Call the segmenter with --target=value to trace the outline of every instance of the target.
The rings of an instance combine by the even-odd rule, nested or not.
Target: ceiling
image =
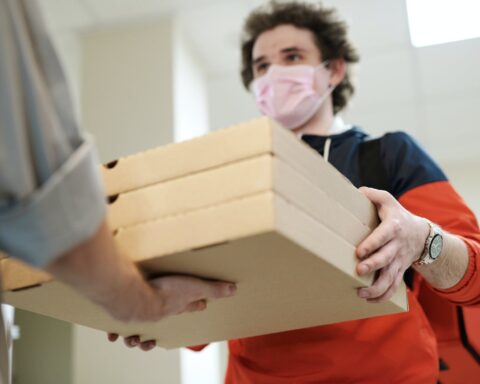
[[[480,128],[475,125],[480,119],[480,75],[478,71],[480,60],[480,39],[475,39],[423,48],[413,48],[410,43],[405,0],[324,0],[324,4],[335,6],[350,26],[350,33],[361,54],[362,60],[355,70],[358,91],[346,115],[348,120],[357,122],[375,134],[390,130],[405,130],[412,133],[438,158],[445,162],[480,161]],[[173,15],[190,41],[212,84],[223,95],[214,95],[213,99],[222,102],[224,93],[227,89],[232,99],[239,102],[229,110],[229,116],[219,113],[212,126],[224,126],[252,114],[252,100],[244,97],[238,79],[240,30],[245,17],[254,7],[267,2],[260,0],[39,0],[44,6],[48,21],[55,35],[66,35],[92,27],[138,19]],[[452,134],[467,139],[459,141],[452,141]],[[214,110],[223,109],[215,104]]]
[[[238,66],[238,47],[243,20],[252,9],[267,2],[266,0],[38,0],[44,7],[48,23],[54,33],[58,35],[108,24],[170,15],[174,15],[202,58],[209,73],[218,74],[231,71]],[[406,13],[403,0],[324,0],[324,4],[335,6],[351,27],[351,34],[355,43],[363,53],[385,48],[410,47]],[[216,50],[222,54],[213,54],[211,46]]]

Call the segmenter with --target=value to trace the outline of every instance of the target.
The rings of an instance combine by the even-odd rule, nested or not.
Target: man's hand
[[[124,339],[124,343],[127,347],[132,348],[134,348],[138,346],[141,350],[145,351],[149,351],[156,347],[156,341],[154,340],[150,340],[142,342],[140,342],[140,338],[137,334],[133,336],[125,337]],[[114,342],[118,339],[119,335],[114,333],[108,333],[108,340],[112,342]]]
[[[357,274],[362,275],[377,271],[376,279],[371,287],[358,289],[358,294],[361,298],[365,298],[369,302],[384,302],[391,298],[400,285],[405,271],[415,261],[421,256],[429,231],[429,225],[427,220],[416,216],[407,211],[392,195],[385,191],[363,187],[359,190],[375,204],[381,223],[357,248],[357,255],[361,261],[357,267]]]
[[[124,321],[158,321],[165,317],[179,314],[185,312],[199,311],[205,309],[208,300],[229,297],[234,295],[236,291],[236,285],[231,283],[223,282],[210,281],[188,276],[172,275],[153,279],[148,282],[149,288],[148,287],[149,294],[143,294],[138,296],[137,305],[133,308],[125,308],[127,311],[118,311],[118,305],[113,301],[111,314],[117,318]]]
[[[234,284],[222,282],[212,282],[192,277],[184,276],[166,276],[149,281],[157,296],[154,302],[150,303],[143,303],[139,312],[131,320],[157,320],[163,317],[179,314],[185,312],[201,311],[206,309],[208,299],[217,299],[234,295],[236,291],[236,287]],[[156,344],[155,340],[148,340],[141,343],[138,335],[127,337],[124,338],[125,345],[132,348],[138,346],[144,351],[148,351],[154,348]],[[118,334],[112,333],[108,333],[108,338],[111,342],[118,340]]]
[[[93,237],[65,253],[44,268],[59,280],[70,285],[89,299],[103,308],[115,319],[126,322],[133,321],[158,321],[165,317],[187,311],[199,310],[205,307],[207,300],[231,296],[235,293],[236,287],[233,283],[207,281],[187,276],[168,276],[146,281],[134,263],[118,252],[107,224],[105,220]]]

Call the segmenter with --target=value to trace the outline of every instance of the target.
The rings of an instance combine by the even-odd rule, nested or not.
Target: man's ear
[[[343,58],[338,58],[340,59],[333,59],[329,61],[329,65],[328,67],[331,71],[330,85],[335,87],[341,83],[345,77],[346,71],[346,64]]]

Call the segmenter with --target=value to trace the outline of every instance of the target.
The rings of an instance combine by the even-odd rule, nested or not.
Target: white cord
[[[330,147],[331,143],[331,139],[329,138],[327,138],[324,145],[324,158],[328,163],[329,157]]]

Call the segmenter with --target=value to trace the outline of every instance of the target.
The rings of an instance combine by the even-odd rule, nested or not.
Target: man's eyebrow
[[[305,51],[305,49],[299,47],[293,46],[291,47],[284,48],[280,51],[283,53],[285,53],[300,52]],[[259,63],[265,60],[267,58],[264,56],[260,56],[252,61],[252,65],[258,64]]]
[[[253,60],[252,65],[254,65],[266,59],[266,57],[265,56],[261,56]]]
[[[294,52],[305,51],[304,49],[299,47],[293,46],[292,47],[288,47],[281,50],[282,53],[289,53]]]

